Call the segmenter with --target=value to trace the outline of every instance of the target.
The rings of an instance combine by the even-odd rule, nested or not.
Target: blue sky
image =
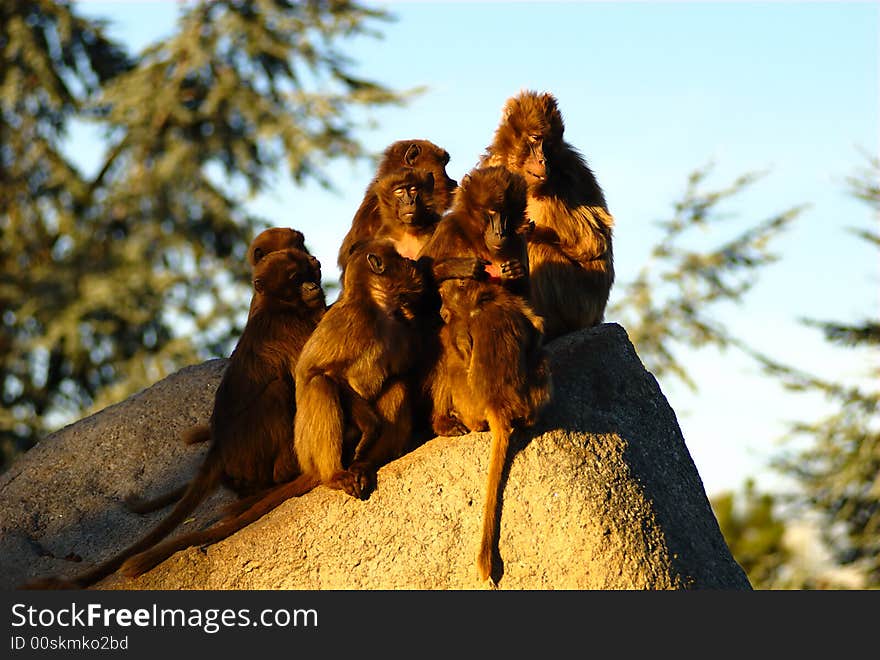
[[[844,231],[844,227],[878,228],[869,208],[849,197],[843,180],[865,163],[861,152],[878,155],[878,41],[880,14],[877,3],[558,2],[394,2],[382,4],[397,20],[375,25],[385,35],[380,40],[360,38],[344,46],[363,75],[400,90],[428,84],[428,91],[404,108],[374,112],[378,126],[359,135],[369,148],[378,152],[393,140],[423,136],[451,152],[450,175],[458,179],[472,167],[490,140],[505,100],[523,88],[554,92],[566,121],[566,139],[584,153],[598,177],[616,219],[615,256],[619,284],[630,280],[642,265],[659,233],[654,223],[669,216],[691,170],[710,161],[716,165],[709,183],[721,187],[748,170],[769,170],[765,178],[727,206],[732,227],[742,227],[800,203],[811,207],[777,245],[784,258],[766,271],[744,305],[720,309],[721,318],[760,349],[825,376],[858,377],[878,355],[828,349],[817,333],[797,324],[800,317],[856,321],[878,315],[880,270],[875,250]],[[738,486],[748,474],[773,485],[765,467],[786,420],[808,419],[822,411],[822,400],[786,394],[736,355],[702,350],[685,358],[701,390],[693,394],[675,381],[661,381],[709,494]],[[335,255],[372,173],[370,164],[339,162],[328,167],[338,192],[325,191],[314,184],[295,189],[281,172],[273,189],[251,201],[251,208],[270,223],[301,228],[328,277],[335,277]],[[78,3],[82,12],[110,20],[110,33],[137,50],[172,30],[179,8],[174,2],[88,2]],[[95,135],[81,130],[75,141],[93,144]]]

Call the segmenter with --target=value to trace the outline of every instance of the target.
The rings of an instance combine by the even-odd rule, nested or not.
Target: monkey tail
[[[192,532],[171,539],[127,559],[122,565],[120,571],[128,577],[136,577],[148,571],[178,551],[197,545],[207,545],[218,542],[257,520],[290,498],[300,496],[308,492],[322,482],[316,475],[304,474],[294,480],[280,485],[266,492],[248,507],[233,517],[228,517],[206,529]]]
[[[211,437],[211,427],[208,425],[199,425],[191,428],[186,432],[184,433],[183,442],[188,445],[193,444],[207,442]]]
[[[210,491],[219,483],[223,470],[223,466],[218,454],[209,452],[199,472],[190,483],[183,496],[173,510],[144,537],[107,560],[91,569],[66,580],[53,578],[35,581],[24,586],[24,588],[61,588],[74,589],[87,587],[115,572],[129,557],[150,548],[166,536],[196,508]]]
[[[125,505],[130,511],[141,514],[149,513],[163,508],[181,499],[186,492],[188,483],[178,488],[151,499],[146,499],[136,495],[130,495],[125,500]],[[211,427],[207,425],[199,425],[191,428],[184,433],[182,441],[188,445],[205,442],[211,439]]]
[[[499,528],[498,524],[500,516],[499,502],[501,491],[501,482],[509,445],[512,429],[510,423],[493,410],[488,410],[487,419],[492,439],[489,469],[486,482],[486,492],[484,502],[482,532],[481,543],[477,563],[480,578],[485,581],[491,577],[494,581],[493,570],[493,563]]]
[[[171,491],[151,499],[146,499],[136,495],[131,495],[125,498],[124,502],[128,510],[135,513],[144,514],[152,512],[163,508],[181,499],[187,491],[188,483]]]

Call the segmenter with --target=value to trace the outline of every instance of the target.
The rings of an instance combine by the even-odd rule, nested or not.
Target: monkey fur
[[[501,480],[513,429],[531,427],[550,398],[552,386],[543,345],[543,320],[533,312],[529,302],[526,207],[526,184],[522,177],[500,167],[478,168],[463,178],[451,211],[442,221],[422,253],[429,256],[451,253],[476,255],[487,260],[488,280],[464,279],[449,280],[440,284],[442,327],[440,331],[441,354],[430,380],[434,431],[441,436],[488,429],[493,435],[487,479],[480,550],[476,562],[481,579],[495,579],[499,570],[495,561],[498,531]]]
[[[500,165],[523,176],[528,184],[528,216],[535,226],[528,239],[530,271],[531,302],[536,313],[545,319],[545,338],[549,340],[566,333],[602,322],[614,276],[612,234],[613,219],[596,178],[581,154],[563,139],[564,123],[555,98],[552,94],[524,91],[507,100],[492,142],[479,162],[483,166]]]
[[[351,226],[341,244],[338,257],[338,264],[342,272],[342,280],[344,285],[344,272],[353,247],[362,241],[376,237],[382,220],[377,189],[380,180],[387,175],[403,167],[418,168],[430,172],[434,178],[433,203],[434,212],[441,215],[449,208],[453,193],[458,183],[447,175],[446,169],[450,156],[446,150],[427,140],[414,139],[396,141],[386,148],[378,165],[375,177],[367,187],[362,201],[354,216]]]
[[[313,474],[319,482],[359,498],[366,497],[375,485],[375,475],[378,467],[401,455],[409,446],[412,426],[411,397],[408,386],[411,357],[419,354],[420,328],[417,315],[423,307],[427,288],[424,274],[415,262],[400,255],[390,239],[374,239],[357,246],[350,256],[341,297],[333,304],[304,347],[296,369],[297,414],[295,421],[295,451],[304,473]],[[359,440],[354,444],[350,441],[352,425],[358,428]]]
[[[289,248],[268,253],[255,265],[253,278],[254,294],[253,311],[231,356],[217,390],[209,427],[211,445],[202,465],[173,510],[144,537],[116,555],[88,571],[67,580],[51,578],[26,585],[32,588],[84,588],[121,569],[128,576],[140,575],[166,557],[151,550],[178,525],[221,483],[242,494],[258,492],[277,484],[294,480],[300,473],[294,450],[293,437],[295,403],[293,371],[297,358],[324,313],[324,294],[314,276],[313,256],[297,249]]]
[[[260,232],[250,243],[247,254],[247,261],[253,271],[263,258],[270,253],[291,248],[304,252],[308,256],[311,267],[310,281],[321,284],[321,263],[306,250],[304,234],[296,229],[283,227],[271,227]],[[125,499],[126,507],[133,512],[144,514],[163,508],[179,500],[188,488],[186,484],[179,488],[152,498],[146,499],[136,495],[131,495]],[[182,439],[185,444],[193,444],[207,442],[211,437],[210,425],[199,425],[188,430]],[[319,289],[304,297],[304,302],[316,311],[323,311],[325,307],[323,291]],[[249,318],[253,315],[255,306],[260,298],[253,295],[249,311]]]

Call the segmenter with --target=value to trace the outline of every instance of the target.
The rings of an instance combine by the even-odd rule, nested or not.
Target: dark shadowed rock
[[[560,338],[549,345],[555,396],[539,427],[515,439],[503,497],[499,552],[504,566],[500,589],[750,589],[749,581],[727,548],[673,413],[652,375],[644,369],[623,329],[613,323]],[[490,435],[472,434],[461,438],[436,438],[379,471],[378,490],[364,503],[323,487],[285,504],[234,536],[211,547],[181,552],[136,581],[112,575],[98,587],[131,589],[481,589],[475,567]],[[18,460],[0,480],[0,579],[7,590],[32,577],[72,574],[114,552],[148,529],[162,514],[139,516],[126,512],[121,501],[129,492],[152,495],[185,482],[194,472],[206,448],[181,444],[180,436],[190,425],[206,422],[225,360],[214,360],[184,369],[120,403],[53,434]],[[183,527],[204,525],[232,495],[220,490]]]

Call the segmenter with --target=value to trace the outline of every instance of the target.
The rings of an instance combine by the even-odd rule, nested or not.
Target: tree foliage
[[[694,390],[697,386],[690,377],[680,354],[682,348],[692,349],[712,345],[723,349],[738,341],[716,317],[719,306],[725,303],[742,303],[763,268],[777,260],[778,256],[770,250],[772,241],[786,230],[802,211],[804,207],[793,207],[742,229],[729,226],[734,215],[724,212],[724,204],[762,178],[760,173],[748,173],[737,178],[726,187],[705,190],[712,167],[704,166],[690,175],[684,195],[674,204],[672,217],[657,223],[662,230],[646,264],[632,281],[621,285],[622,296],[609,310],[608,316],[620,319],[645,365],[660,379],[667,375],[678,378]],[[706,236],[710,245],[703,245]]]
[[[285,217],[264,221],[248,212],[245,199],[263,190],[280,165],[299,183],[309,179],[330,185],[323,169],[330,158],[365,155],[354,133],[369,120],[368,109],[405,100],[405,96],[359,76],[338,46],[346,37],[371,33],[370,24],[387,16],[351,1],[217,0],[183,6],[175,34],[133,57],[105,36],[103,24],[80,17],[69,3],[12,1],[0,8],[2,84],[0,178],[2,210],[0,377],[4,407],[0,423],[0,441],[6,453],[29,446],[47,430],[86,411],[105,406],[200,358],[226,353],[242,326],[249,296],[243,262],[247,242],[261,226],[289,222]],[[94,121],[104,128],[107,148],[94,175],[83,175],[63,153],[65,130],[73,119]]]
[[[822,331],[826,340],[843,348],[862,352],[866,359],[868,383],[837,381],[820,378],[762,355],[757,355],[767,372],[779,378],[786,388],[796,392],[819,392],[833,404],[834,412],[814,421],[802,420],[792,424],[788,438],[791,448],[779,456],[776,466],[782,473],[795,479],[801,489],[791,497],[804,510],[818,512],[823,538],[839,565],[853,569],[863,576],[865,586],[880,588],[880,390],[877,385],[880,374],[880,318],[868,318],[852,323],[806,319],[806,324]],[[862,175],[850,179],[851,192],[880,212],[880,161],[875,160]],[[853,232],[860,238],[880,248],[880,235],[874,232],[861,230]]]
[[[748,479],[741,493],[726,492],[713,498],[712,507],[722,532],[734,557],[746,573],[752,586],[759,589],[782,588],[789,584],[790,577],[786,575],[786,568],[791,563],[792,553],[785,541],[786,524],[779,512],[779,501],[771,494],[758,492],[753,481]]]

